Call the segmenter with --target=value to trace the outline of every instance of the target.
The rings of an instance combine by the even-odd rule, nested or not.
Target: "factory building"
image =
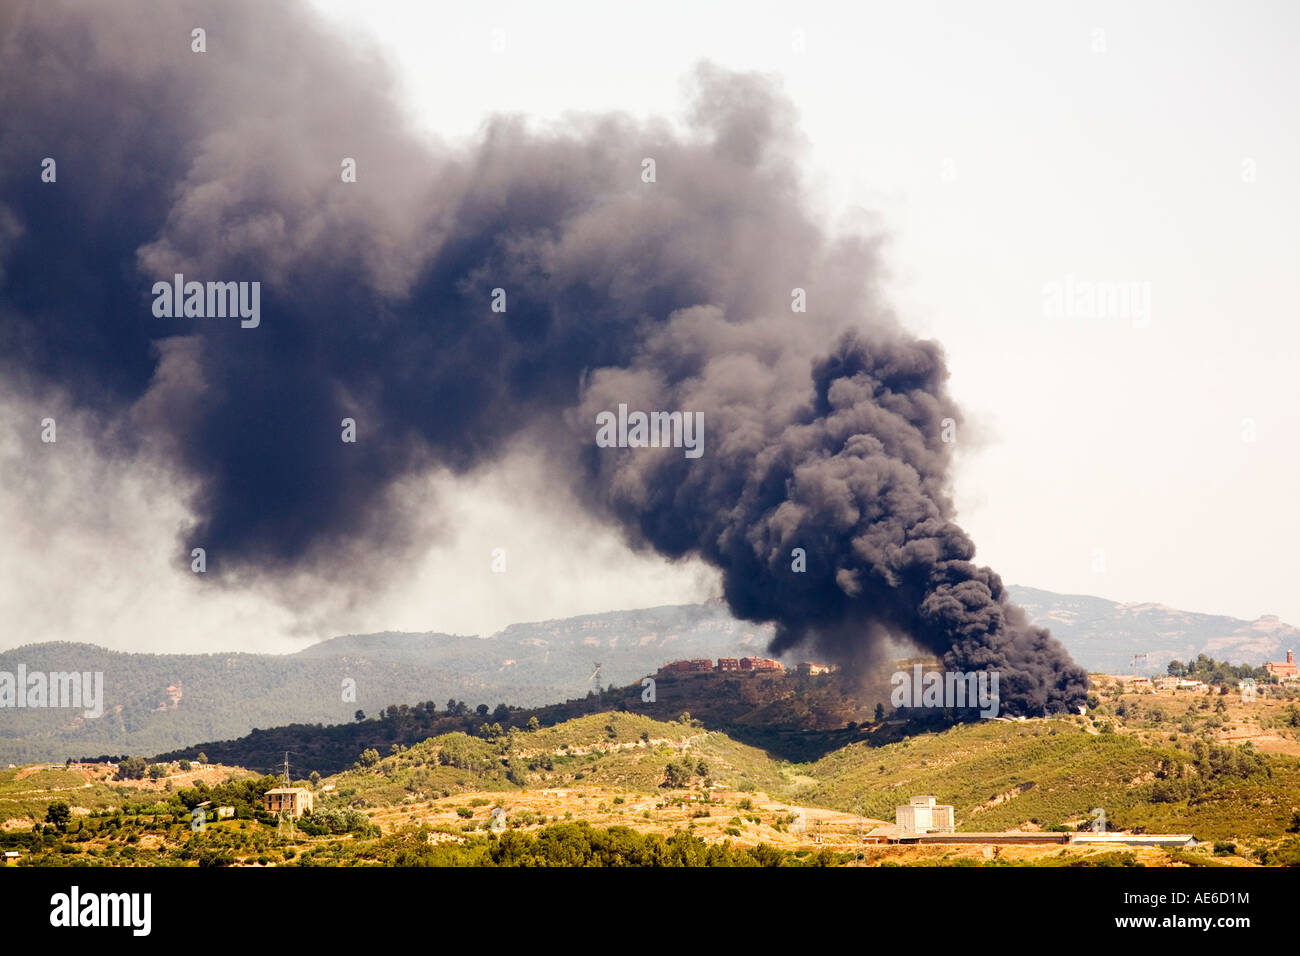
[[[900,828],[904,834],[917,834],[933,832],[949,833],[954,831],[954,808],[950,805],[938,805],[934,796],[923,795],[911,797],[909,804],[896,807],[896,826]]]

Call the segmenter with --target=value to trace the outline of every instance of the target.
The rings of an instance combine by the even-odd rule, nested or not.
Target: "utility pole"
[[[855,860],[855,865],[864,865],[864,846],[863,825],[862,821],[863,813],[863,808],[860,803],[856,809],[858,818],[857,825],[858,846],[856,847]]]
[[[295,833],[295,825],[292,810],[285,810],[284,797],[291,795],[286,794],[281,796],[279,816],[277,826],[277,837],[282,835],[285,823],[287,822],[289,839],[294,839]],[[289,789],[291,784],[289,768],[289,752],[285,751],[283,780],[285,789]]]

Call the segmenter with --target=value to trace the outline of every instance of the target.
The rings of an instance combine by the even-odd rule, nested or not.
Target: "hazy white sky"
[[[412,121],[443,140],[468,141],[491,112],[520,112],[544,123],[576,110],[681,116],[684,79],[698,60],[774,74],[801,113],[812,198],[827,223],[882,229],[889,235],[887,292],[905,325],[946,344],[956,396],[968,413],[954,482],[961,523],[1007,582],[1252,618],[1271,612],[1300,625],[1293,550],[1300,528],[1294,493],[1300,426],[1294,356],[1300,353],[1300,183],[1298,11],[1287,3],[1002,4],[684,3],[475,3],[462,6],[391,0],[312,0],[328,18],[391,56]],[[711,571],[626,553],[612,536],[530,491],[521,462],[458,483],[436,480],[446,538],[392,590],[298,620],[262,595],[212,592],[170,561],[184,512],[155,479],[107,465],[75,479],[0,442],[8,490],[0,498],[0,523],[12,536],[0,553],[3,646],[38,640],[84,640],[133,650],[294,650],[309,638],[383,629],[489,633],[513,621],[701,599],[713,593]],[[1127,282],[1150,293],[1149,317],[1046,314],[1044,288]],[[78,538],[42,537],[43,514],[78,514]],[[488,558],[493,547],[507,548],[508,573],[492,574]],[[37,419],[46,411],[12,400],[4,411]],[[67,411],[59,429],[79,427]]]

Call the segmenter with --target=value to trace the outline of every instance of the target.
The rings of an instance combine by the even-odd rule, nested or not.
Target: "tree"
[[[166,776],[166,768],[159,764],[154,764],[148,768],[148,774],[151,780],[156,781]]]
[[[490,711],[489,705],[481,704],[476,707],[476,714],[480,717],[486,718]]]
[[[380,757],[378,751],[373,748],[368,748],[359,755],[358,763],[363,767],[372,767],[379,761]]]
[[[309,780],[313,788],[318,787],[321,777],[318,771],[313,770],[309,776]]]
[[[138,779],[143,779],[148,769],[148,765],[143,757],[133,756],[124,759],[118,764],[117,779],[127,780]]]
[[[536,731],[539,729],[540,725],[538,718],[534,715],[528,720],[528,731]]]
[[[65,832],[72,816],[67,802],[57,801],[50,804],[46,812],[45,822],[54,825],[60,833]]]
[[[761,843],[748,851],[759,866],[768,867],[780,867],[783,857],[781,851],[765,843]]]
[[[1187,672],[1186,666],[1176,659],[1170,661],[1167,667],[1167,672],[1168,676],[1178,677],[1182,677],[1186,676]]]
[[[208,761],[206,754],[201,751],[197,756],[197,761],[201,764],[206,764]]]
[[[178,766],[181,772],[190,772],[192,769],[191,761],[182,759],[183,760],[178,761]]]
[[[665,780],[663,786],[672,789],[681,789],[689,787],[695,767],[687,760],[683,760],[680,764],[675,761],[670,761],[665,767]]]
[[[363,710],[359,709],[354,713],[354,718],[356,722],[363,722],[366,716]]]

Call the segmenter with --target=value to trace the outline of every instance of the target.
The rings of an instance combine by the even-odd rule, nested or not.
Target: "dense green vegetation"
[[[429,844],[429,827],[412,828],[386,837],[356,855],[359,860],[399,866],[503,866],[552,867],[556,866],[641,867],[832,866],[842,863],[850,857],[824,849],[816,854],[799,855],[764,844],[742,850],[724,842],[710,843],[681,829],[667,839],[657,834],[643,834],[626,827],[594,828],[584,821],[548,825],[532,832],[508,831],[500,835],[474,836],[462,844]],[[329,860],[333,851],[327,848],[304,853],[303,865]]]
[[[1230,685],[1243,678],[1250,678],[1260,682],[1268,682],[1272,680],[1265,667],[1248,665],[1233,665],[1226,661],[1217,661],[1203,653],[1193,661],[1186,664],[1176,659],[1170,661],[1165,672],[1170,676],[1188,678],[1218,685]]]
[[[832,866],[845,862],[851,856],[824,849],[817,853],[787,851],[763,844],[748,849],[707,841],[681,830],[668,837],[639,833],[627,827],[594,828],[584,821],[553,824],[530,832],[472,835],[462,842],[432,843],[430,826],[412,827],[378,838],[373,832],[347,838],[313,841],[303,849],[301,842],[278,836],[269,825],[208,827],[203,833],[187,833],[187,828],[154,807],[131,817],[116,816],[86,821],[66,838],[55,832],[0,834],[0,847],[23,850],[22,866],[210,866],[250,865],[353,866],[357,865],[498,867],[515,866],[681,867]],[[87,848],[84,844],[108,838],[107,849]]]

